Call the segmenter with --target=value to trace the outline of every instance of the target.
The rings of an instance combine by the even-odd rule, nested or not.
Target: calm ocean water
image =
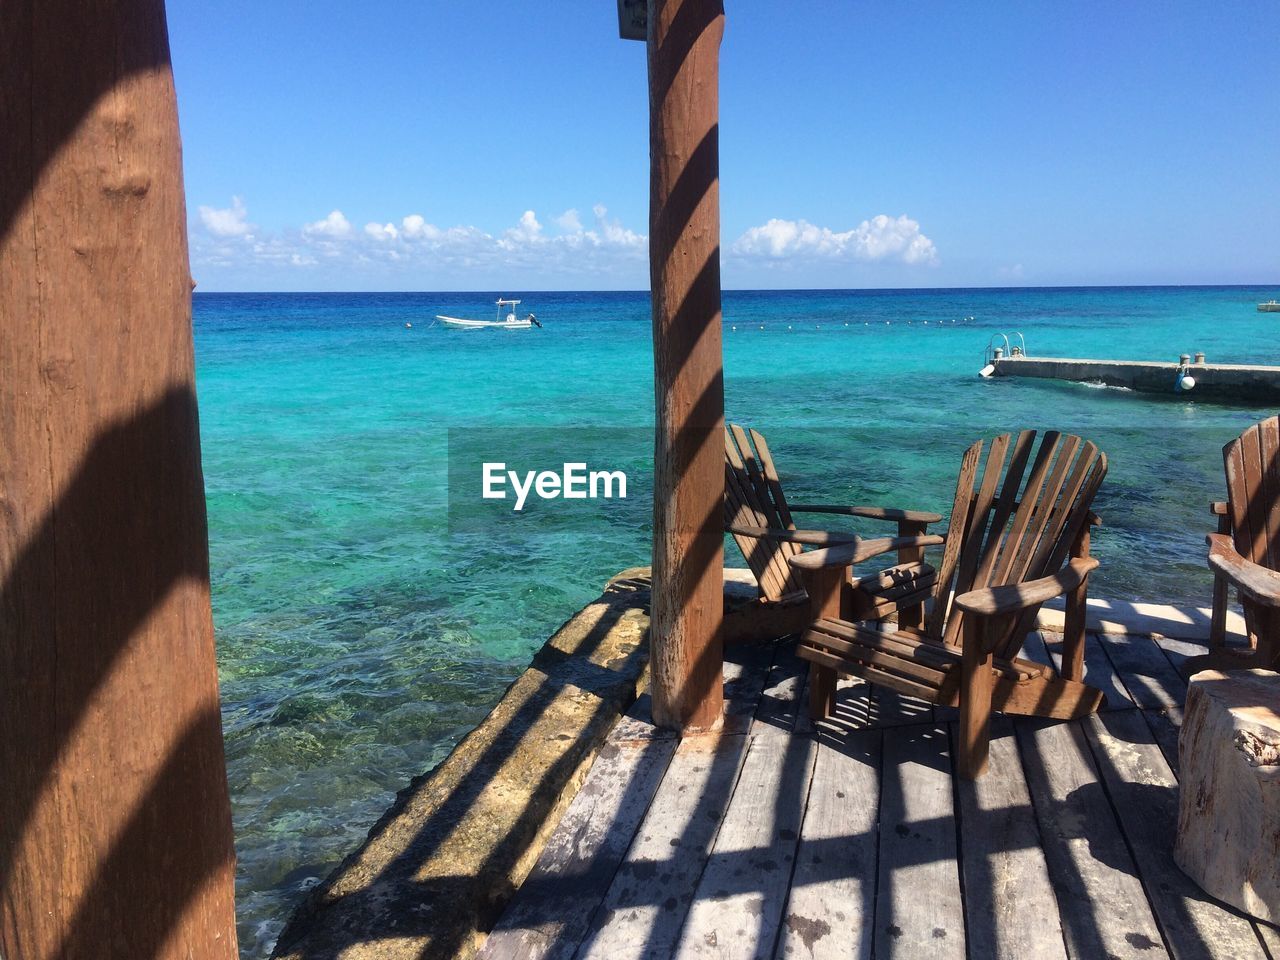
[[[198,380],[226,741],[237,837],[240,934],[244,957],[265,957],[294,902],[360,840],[399,786],[434,764],[485,714],[545,638],[620,568],[647,562],[648,505],[643,474],[653,407],[647,294],[537,293],[524,298],[546,327],[519,332],[450,330],[430,322],[436,312],[487,317],[495,294],[195,295]],[[1202,349],[1212,361],[1279,363],[1274,317],[1254,310],[1271,288],[1121,288],[856,292],[732,292],[725,295],[726,404],[729,416],[766,431],[793,498],[946,510],[960,452],[976,436],[1029,426],[1063,428],[1096,439],[1111,456],[1111,472],[1095,507],[1106,523],[1094,542],[1104,564],[1091,585],[1095,596],[1208,602],[1210,583],[1203,559],[1207,501],[1222,494],[1220,446],[1269,411],[1068,384],[980,381],[976,375],[990,334],[1022,330],[1032,354],[1158,360]],[[601,448],[632,476],[634,494],[595,524],[451,523],[447,462],[450,439],[532,437],[552,453],[557,434],[604,437]]]

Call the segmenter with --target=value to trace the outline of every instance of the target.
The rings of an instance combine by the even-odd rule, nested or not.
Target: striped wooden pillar
[[[194,384],[189,275],[179,134],[163,0],[6,0],[0,7],[0,152],[0,642],[0,956],[17,960],[136,960],[143,958],[235,960],[233,852],[210,608],[206,524]]]
[[[656,397],[651,668],[654,719],[661,725],[688,732],[715,728],[724,708],[722,687],[724,424],[719,239],[718,147],[718,59],[724,16],[721,0],[648,0],[651,179],[650,250]]]

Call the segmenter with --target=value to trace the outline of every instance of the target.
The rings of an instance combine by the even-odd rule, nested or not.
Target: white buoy
[[[1196,382],[1193,376],[1185,374],[1179,377],[1178,386],[1182,391],[1189,391],[1195,388]]]
[[[994,365],[988,364],[979,371],[980,378],[989,378],[993,375],[995,370]]]

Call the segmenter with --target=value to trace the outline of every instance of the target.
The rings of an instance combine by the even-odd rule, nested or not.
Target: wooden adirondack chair
[[[837,674],[851,674],[936,704],[960,707],[958,770],[972,779],[986,768],[990,712],[1074,719],[1097,710],[1102,692],[1082,683],[1088,574],[1099,564],[1089,556],[1090,506],[1107,470],[1107,459],[1094,444],[1073,436],[1048,431],[1036,449],[1036,431],[1024,431],[1013,439],[1007,434],[992,439],[984,469],[978,474],[985,443],[979,439],[964,453],[942,558],[933,585],[932,606],[922,626],[897,629],[891,634],[839,618],[837,592],[853,547],[838,546],[790,557],[791,566],[803,571],[815,618],[798,647],[800,656],[811,662],[810,708],[816,719],[834,711]],[[1065,593],[1067,600],[1062,672],[1017,656],[1043,602]]]
[[[809,602],[799,576],[787,562],[807,546],[855,545],[855,562],[896,550],[897,564],[864,576],[846,576],[841,591],[841,615],[848,620],[882,619],[896,612],[904,625],[919,625],[923,618],[923,605],[937,574],[923,559],[925,546],[942,543],[941,538],[924,536],[928,524],[942,519],[935,513],[860,506],[788,505],[768,444],[760,433],[731,423],[725,427],[726,471],[725,523],[758,581],[759,598],[756,603],[727,612],[725,630],[725,642],[777,637],[801,631],[809,622]],[[795,513],[823,514],[897,522],[898,537],[866,540],[853,533],[796,528],[793,517]]]
[[[1251,427],[1223,448],[1228,500],[1211,505],[1213,513],[1219,517],[1218,533],[1208,535],[1208,566],[1216,573],[1210,654],[1188,661],[1187,670],[1259,668],[1277,669],[1280,664],[1280,488],[1280,417],[1272,417]],[[1244,611],[1250,647],[1227,647],[1224,637],[1228,586],[1235,586]]]

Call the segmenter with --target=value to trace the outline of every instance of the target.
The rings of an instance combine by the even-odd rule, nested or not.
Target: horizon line
[[[1115,284],[1060,284],[1004,286],[860,287],[721,287],[722,293],[939,293],[960,291],[981,292],[1078,290],[1157,289],[1254,289],[1268,287],[1280,287],[1280,282],[1255,283]],[[444,290],[373,289],[351,290],[194,290],[192,295],[344,295],[367,294],[408,294],[491,295],[494,290],[525,294],[651,294],[651,288],[538,288],[497,287]]]

